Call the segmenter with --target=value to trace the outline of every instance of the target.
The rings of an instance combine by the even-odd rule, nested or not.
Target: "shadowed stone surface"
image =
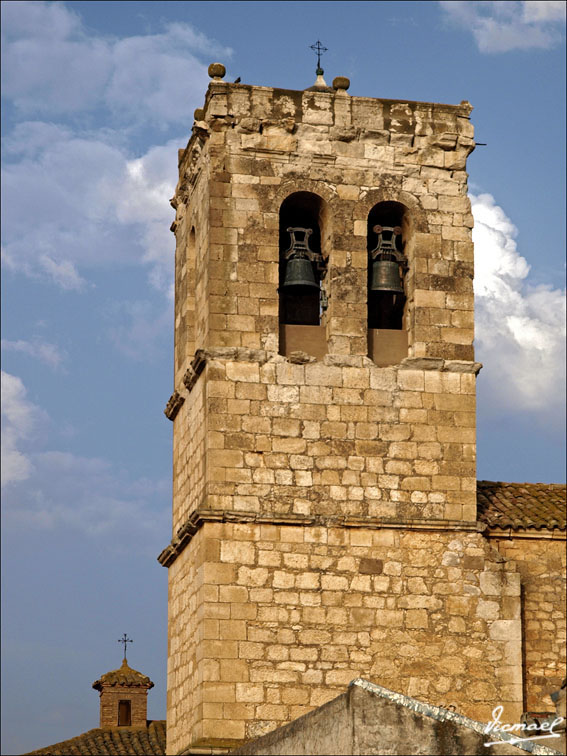
[[[239,755],[266,754],[318,754],[404,754],[427,755],[496,754],[509,755],[526,753],[541,754],[557,754],[555,750],[536,743],[525,741],[515,746],[507,742],[509,735],[484,735],[485,725],[450,711],[419,702],[363,680],[356,680],[349,687],[348,691],[311,713],[232,752]],[[487,747],[484,743],[501,739],[501,742]]]

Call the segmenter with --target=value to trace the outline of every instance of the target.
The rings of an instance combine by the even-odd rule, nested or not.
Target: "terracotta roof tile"
[[[103,685],[114,686],[144,687],[150,690],[154,685],[150,678],[135,670],[129,667],[125,659],[118,670],[113,670],[104,674],[92,684],[93,688],[100,691]]]
[[[150,721],[148,727],[144,728],[123,727],[117,728],[99,728],[93,729],[77,737],[31,752],[28,756],[36,755],[49,756],[86,756],[92,754],[93,756],[144,755],[165,755],[166,739],[166,721]]]
[[[518,483],[510,483],[487,481],[477,481],[478,518],[492,528],[512,529],[516,530],[533,529],[566,530],[566,486],[562,484]]]

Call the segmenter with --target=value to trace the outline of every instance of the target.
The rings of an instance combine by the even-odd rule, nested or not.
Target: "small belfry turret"
[[[124,633],[124,638],[118,641],[124,643],[124,657],[120,668],[106,673],[93,683],[92,687],[100,692],[100,727],[147,727],[147,691],[155,685],[150,678],[131,668],[128,664],[126,656],[126,643],[131,642]]]

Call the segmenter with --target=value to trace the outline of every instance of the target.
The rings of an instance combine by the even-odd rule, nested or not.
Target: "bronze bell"
[[[404,292],[401,268],[407,268],[407,259],[397,250],[396,241],[402,230],[399,226],[391,227],[376,225],[372,228],[378,237],[377,246],[369,253],[373,259],[372,266],[372,273],[370,285],[370,291],[382,291],[403,294]]]
[[[313,287],[319,289],[319,285],[315,278],[312,265],[309,259],[305,258],[290,258],[286,264],[285,278],[282,287],[289,287],[304,286]]]
[[[372,291],[388,291],[403,294],[404,292],[403,285],[400,273],[400,266],[397,261],[378,259],[373,262],[372,269],[372,275],[370,289]]]
[[[316,260],[317,256],[309,247],[309,237],[312,233],[312,229],[301,227],[289,227],[285,230],[290,234],[290,246],[285,255],[287,260],[286,265],[284,281],[281,288],[292,287],[305,286],[319,289],[319,285],[315,277],[311,260]]]

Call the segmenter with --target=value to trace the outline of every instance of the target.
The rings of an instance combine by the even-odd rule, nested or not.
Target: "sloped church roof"
[[[95,756],[116,756],[120,754],[161,755],[165,754],[166,742],[166,722],[163,720],[149,721],[147,728],[96,728],[88,731],[76,737],[29,753],[45,756],[84,756],[88,754]]]
[[[492,528],[519,530],[566,530],[566,484],[518,483],[509,483],[486,481],[477,481],[477,492],[478,519]]]

